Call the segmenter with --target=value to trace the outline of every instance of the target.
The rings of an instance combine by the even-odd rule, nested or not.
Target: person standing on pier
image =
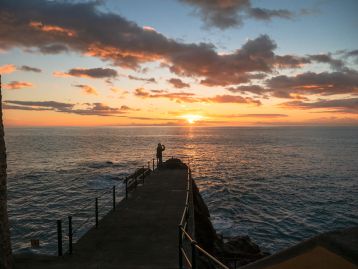
[[[157,149],[157,153],[156,155],[157,159],[157,163],[159,167],[162,165],[162,153],[165,149],[165,146],[163,145],[160,144],[162,143],[158,143]]]

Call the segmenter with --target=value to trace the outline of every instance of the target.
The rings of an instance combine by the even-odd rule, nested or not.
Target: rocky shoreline
[[[252,241],[249,236],[238,236],[230,238],[224,238],[216,232],[211,222],[208,208],[201,196],[198,187],[193,179],[192,184],[194,212],[194,217],[195,221],[194,226],[195,238],[199,245],[207,251],[229,266],[233,268],[239,267],[258,260],[271,254],[264,252],[261,251],[259,246]],[[198,264],[198,268],[216,268],[212,262],[201,255]]]
[[[191,229],[195,235],[194,237],[200,247],[201,247],[227,265],[232,268],[236,268],[253,262],[270,255],[268,252],[262,252],[259,246],[251,240],[250,236],[237,236],[230,238],[224,238],[216,232],[210,219],[210,213],[207,206],[204,201],[194,180],[192,180],[192,193],[193,197],[194,219],[193,227]],[[170,159],[163,163],[162,169],[188,169],[187,165],[185,164],[179,159]],[[213,268],[217,268],[212,261],[200,254],[198,262],[198,268],[202,269]]]

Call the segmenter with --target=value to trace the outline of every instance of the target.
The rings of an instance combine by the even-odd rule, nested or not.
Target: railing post
[[[192,267],[190,268],[194,269],[197,269],[196,262],[196,247],[197,243],[196,241],[192,241],[191,244],[191,249],[192,253],[191,258]]]
[[[113,211],[115,211],[116,203],[116,188],[114,185],[112,189],[113,203]]]
[[[152,161],[152,165],[153,169],[152,168],[153,172],[155,168],[155,161],[153,157]]]
[[[180,224],[178,227],[178,243],[179,241],[178,248],[179,265],[179,269],[183,269],[183,260],[182,247],[183,243],[182,236],[182,227]]]
[[[68,216],[68,231],[69,243],[68,241],[69,245],[69,254],[72,255],[72,243],[73,239],[72,224],[72,216]]]
[[[158,157],[156,160],[156,168],[158,168]]]
[[[143,171],[142,175],[143,183],[144,184],[145,171],[145,167],[143,165]]]
[[[96,196],[95,201],[95,227],[98,228],[98,199]]]
[[[125,198],[127,201],[128,197],[128,179],[126,176],[125,181]]]
[[[61,220],[57,220],[57,228],[58,244],[58,256],[62,256],[62,222]]]
[[[188,222],[189,216],[189,208],[187,204],[185,207],[186,212],[185,213],[186,224]],[[190,225],[186,225],[186,232],[188,230],[188,226]]]

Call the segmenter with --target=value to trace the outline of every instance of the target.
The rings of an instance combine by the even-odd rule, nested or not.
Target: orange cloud
[[[322,112],[327,113],[339,113],[354,114],[358,114],[358,98],[346,98],[344,99],[340,99],[328,100],[320,99],[314,102],[294,101],[286,102],[279,105],[282,107],[288,109],[300,109],[307,110],[318,109]]]
[[[97,95],[95,96],[99,95],[96,89],[88,85],[80,84],[79,85],[75,85],[75,87],[81,88],[84,93],[88,95]]]
[[[198,97],[195,93],[181,92],[170,92],[163,90],[154,90],[148,91],[143,88],[136,88],[134,95],[141,98],[166,98],[175,101],[179,103],[181,102],[192,103],[196,102],[215,103],[241,103],[250,104],[261,105],[261,101],[248,97],[244,97],[236,95],[218,95],[211,97]]]
[[[184,82],[180,79],[174,78],[170,78],[172,79],[166,80],[170,83],[176,88],[181,88],[190,87],[190,85],[189,84]]]
[[[46,25],[40,22],[37,22],[33,21],[29,23],[30,28],[31,27],[40,30],[44,32],[53,32],[62,34],[72,37],[77,35],[75,31],[70,29],[54,25]]]
[[[9,74],[15,71],[16,71],[16,66],[12,64],[5,64],[7,65],[0,66],[0,74]]]
[[[33,84],[29,82],[13,81],[11,82],[3,85],[4,89],[15,90],[15,89],[19,89],[31,87],[33,86]]]
[[[250,104],[261,105],[261,103],[260,101],[249,97],[245,97],[234,95],[216,95],[216,96],[208,98],[201,98],[202,101],[213,103],[245,103]]]

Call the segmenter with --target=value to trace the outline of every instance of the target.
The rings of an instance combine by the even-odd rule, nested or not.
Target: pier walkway
[[[144,269],[151,268],[164,269],[178,268],[178,224],[185,205],[187,177],[187,170],[159,170],[146,177],[143,185],[138,187],[135,191],[131,192],[128,199],[117,204],[115,211],[111,211],[100,221],[97,229],[93,228],[80,239],[73,247],[73,254],[60,257],[37,256],[21,257],[15,258],[15,268],[97,268]]]

